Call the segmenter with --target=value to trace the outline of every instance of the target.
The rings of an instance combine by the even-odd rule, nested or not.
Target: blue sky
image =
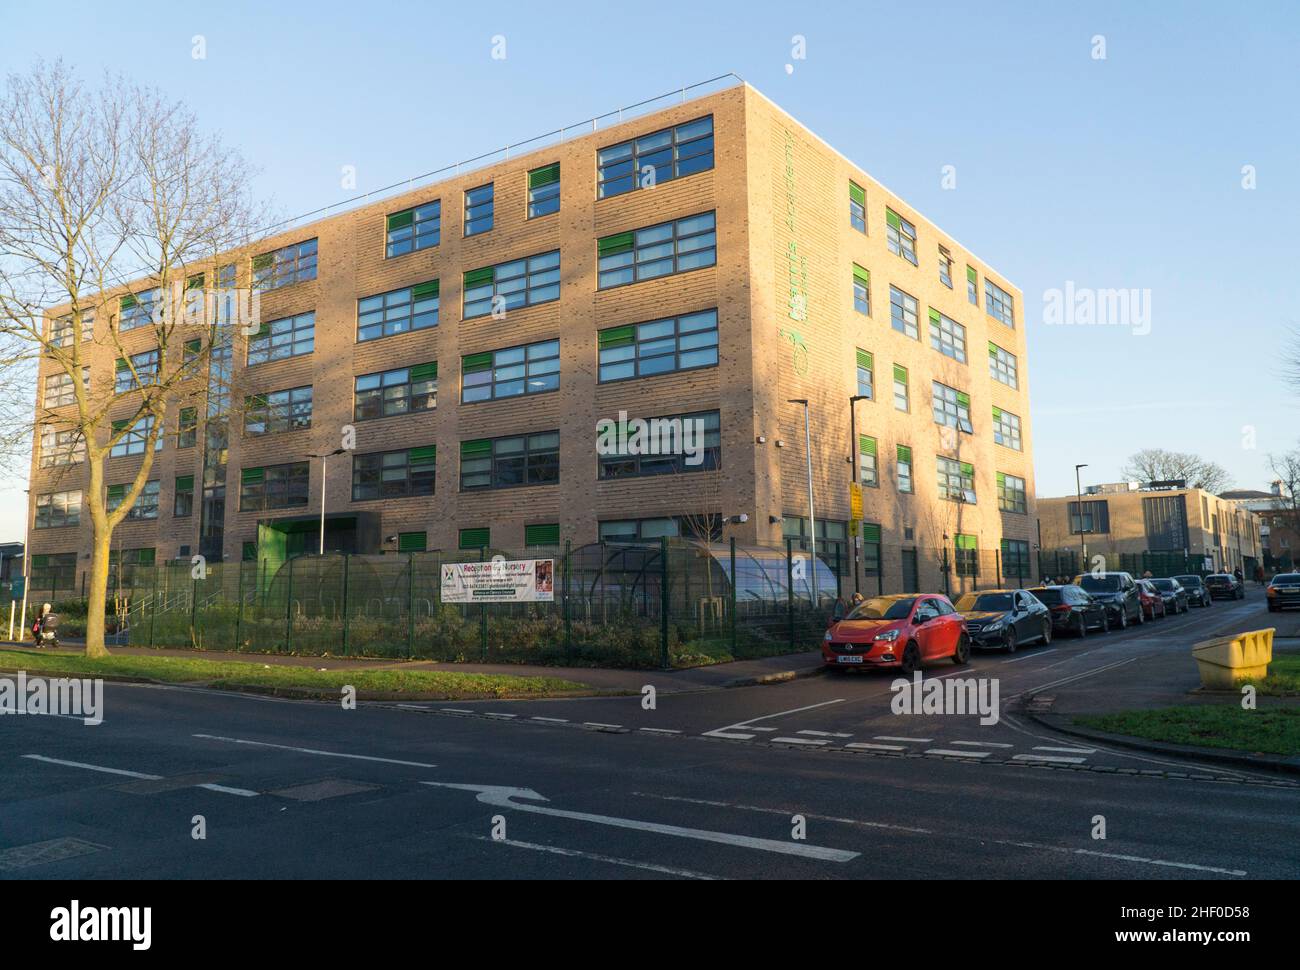
[[[1265,487],[1268,453],[1296,447],[1300,429],[1278,356],[1289,328],[1300,326],[1296,225],[1300,213],[1299,14],[1292,3],[1077,3],[778,4],[767,2],[562,3],[551,8],[523,3],[179,3],[133,2],[130,14],[98,4],[12,5],[0,34],[0,68],[22,72],[36,55],[61,56],[90,77],[113,68],[187,102],[262,170],[258,191],[290,215],[341,201],[340,167],[355,165],[360,193],[724,72],[734,70],[1019,285],[1025,293],[1038,493],[1072,492],[1075,462],[1088,462],[1090,481],[1113,481],[1128,453],[1149,445],[1196,452],[1227,467],[1239,487]],[[1077,286],[1150,290],[1151,332],[1138,336],[1132,327],[1044,326],[1044,291]],[[0,490],[0,538],[21,537],[20,482]],[[806,37],[806,60],[791,60],[791,37]],[[945,165],[956,166],[956,190],[940,187]],[[494,34],[506,37],[506,59],[491,58]],[[1245,165],[1256,167],[1256,189],[1241,187]],[[191,57],[194,35],[204,36],[206,59]],[[1105,36],[1106,59],[1092,57],[1095,35]]]

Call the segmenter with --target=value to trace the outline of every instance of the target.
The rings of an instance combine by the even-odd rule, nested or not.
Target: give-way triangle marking
[[[616,817],[564,810],[537,804],[548,800],[533,789],[503,786],[460,784],[425,781],[424,785],[475,792],[479,802],[498,807],[537,814],[676,837],[717,843],[817,860],[844,863],[857,857],[860,853],[792,842],[786,842]]]

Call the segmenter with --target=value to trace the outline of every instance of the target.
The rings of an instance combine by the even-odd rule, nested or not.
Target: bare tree
[[[1281,454],[1268,456],[1270,467],[1280,485],[1281,495],[1277,498],[1276,509],[1268,513],[1270,517],[1276,516],[1281,518],[1286,528],[1293,532],[1300,532],[1300,448]]]
[[[207,373],[211,350],[230,338],[213,292],[219,256],[249,241],[255,211],[247,193],[251,174],[240,157],[214,137],[200,134],[195,118],[184,106],[110,76],[94,89],[84,85],[62,64],[38,64],[28,75],[11,75],[0,98],[0,364],[28,366],[30,376],[40,362],[65,382],[68,401],[29,414],[22,427],[43,434],[64,432],[83,491],[82,508],[91,525],[86,654],[104,656],[105,607],[112,537],[149,482],[155,448],[178,407],[201,391],[195,379]],[[110,509],[104,473],[113,448],[129,436],[144,447],[139,465],[119,502]],[[143,344],[157,355],[131,356]]]
[[[1228,488],[1232,483],[1232,477],[1222,466],[1193,454],[1156,448],[1143,450],[1131,455],[1121,471],[1121,475],[1128,479],[1145,482],[1154,481],[1185,480],[1190,487],[1199,488],[1216,494]]]

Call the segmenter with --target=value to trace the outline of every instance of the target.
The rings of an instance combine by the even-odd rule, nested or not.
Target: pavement
[[[651,694],[522,701],[328,704],[161,685],[107,684],[104,722],[96,728],[62,717],[0,716],[0,878],[454,877],[459,878],[945,878],[1247,879],[1300,877],[1300,783],[1274,773],[1081,741],[1036,724],[1021,711],[1046,696],[1107,696],[1114,672],[1182,656],[1212,622],[1252,629],[1264,613],[1260,595],[1116,634],[1026,648],[1014,655],[978,654],[968,668],[939,663],[924,673],[929,683],[997,682],[1002,716],[985,724],[979,712],[895,713],[889,675],[853,672],[722,690],[663,690],[678,673],[644,672]]]

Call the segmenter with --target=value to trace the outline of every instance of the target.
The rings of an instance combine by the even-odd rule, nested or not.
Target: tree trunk
[[[87,602],[86,638],[85,655],[90,658],[102,658],[110,655],[105,645],[105,618],[110,545],[111,536],[96,534],[93,538]]]

